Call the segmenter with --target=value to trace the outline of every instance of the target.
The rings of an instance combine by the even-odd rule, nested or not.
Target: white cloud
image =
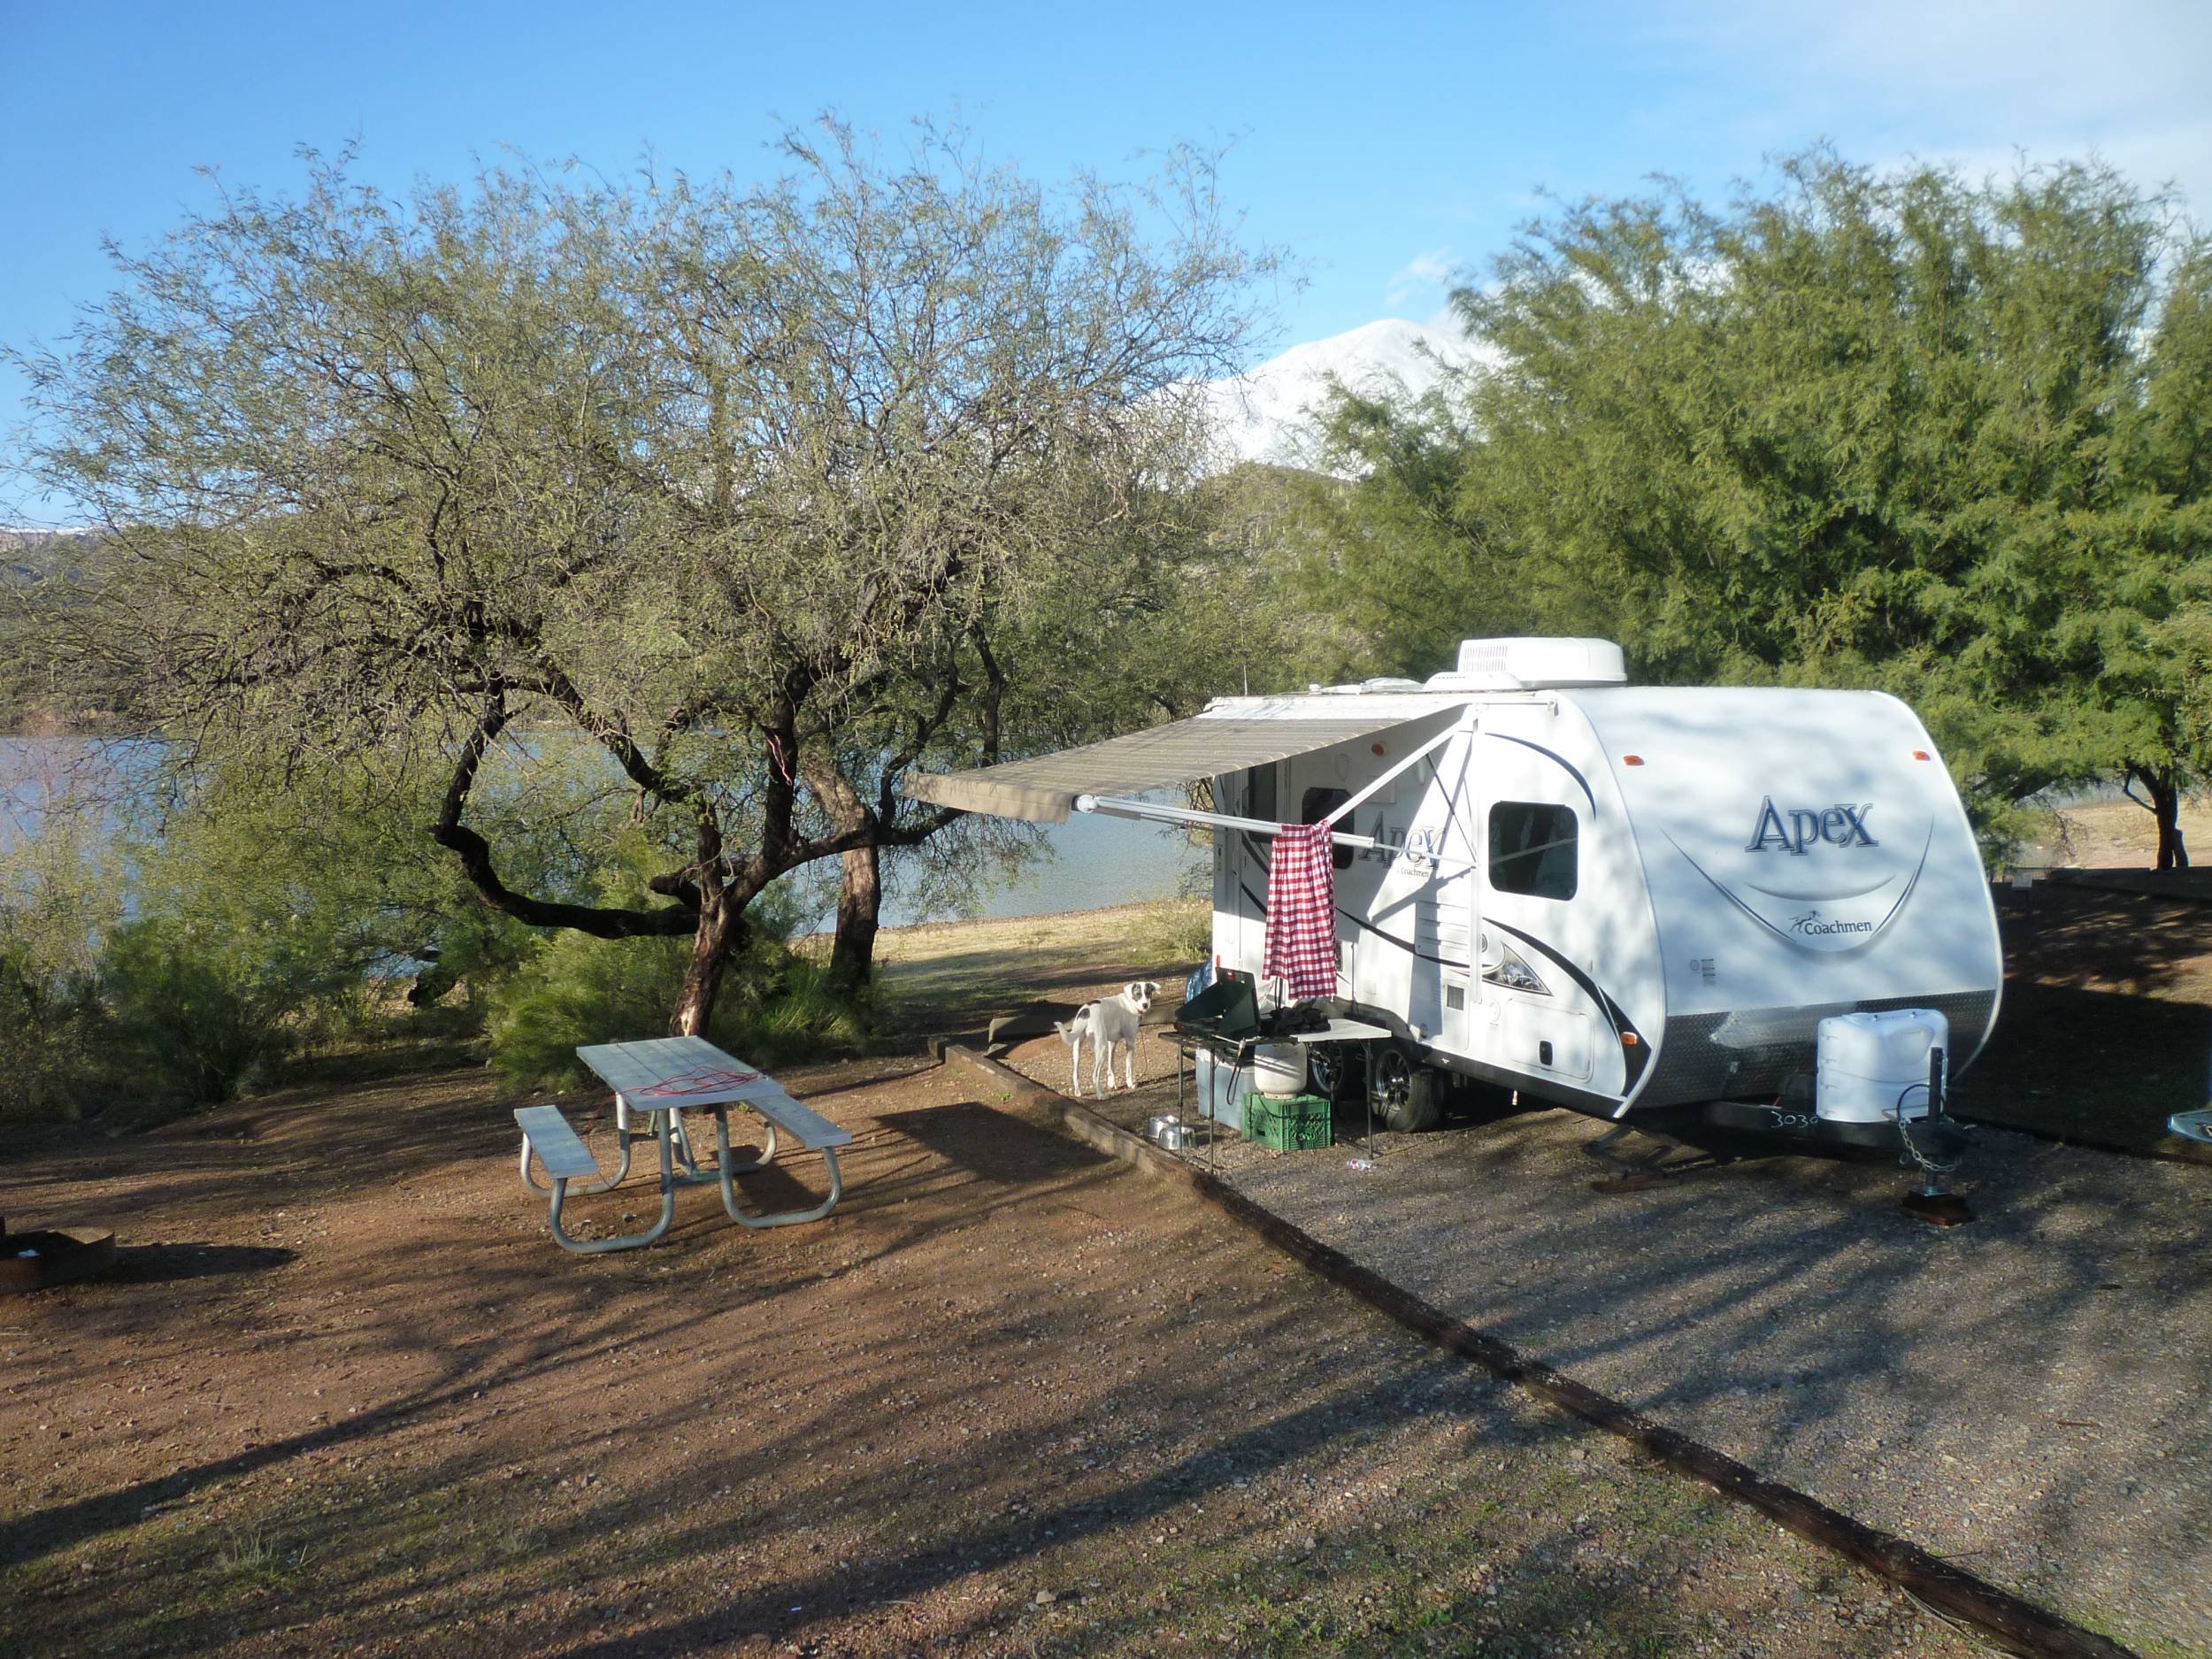
[[[1740,133],[1827,132],[1855,157],[1949,162],[1970,175],[2010,173],[2022,150],[2031,164],[2097,154],[2147,188],[2174,181],[2200,219],[2212,218],[2212,125],[2206,88],[2212,84],[2212,7],[2199,0],[2104,0],[2094,7],[2070,0],[1870,0],[1818,7],[1738,0],[1717,5],[1663,3],[1631,23],[1654,45],[1721,68],[1739,100],[1732,119]]]
[[[2198,124],[2103,134],[2057,128],[2025,134],[2008,143],[1929,144],[1873,158],[1872,165],[1884,171],[1912,162],[1949,167],[1971,182],[2008,180],[2021,170],[2066,161],[2102,161],[2146,193],[2173,187],[2184,206],[2200,224],[2212,221],[2212,120]]]
[[[1460,272],[1460,263],[1451,249],[1440,248],[1418,253],[1391,277],[1386,291],[1386,304],[1394,310],[1402,307],[1408,299],[1425,290],[1449,287]]]
[[[1728,58],[1766,65],[1803,85],[1841,84],[1895,106],[1934,115],[1947,102],[1999,103],[2045,119],[2103,115],[2177,103],[2200,108],[2207,65],[2212,62],[2212,10],[2197,0],[2106,0],[2093,7],[2069,0],[1857,0],[1851,5],[1810,7],[1738,0],[1738,4],[1699,6],[1692,16],[1673,6],[1659,13],[1659,32]]]
[[[1455,308],[1448,303],[1436,310],[1422,320],[1421,326],[1425,333],[1449,339],[1463,339],[1463,331],[1461,320]]]

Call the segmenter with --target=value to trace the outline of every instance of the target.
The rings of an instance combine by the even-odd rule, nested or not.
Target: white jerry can
[[[1838,1122],[1874,1123],[1893,1120],[1901,1111],[1909,1119],[1927,1116],[1930,1051],[1937,1046],[1945,1049],[1944,1081],[1947,1086],[1950,1047],[1947,1016],[1932,1009],[1904,1009],[1847,1014],[1823,1018],[1817,1025],[1816,1109],[1819,1118]]]

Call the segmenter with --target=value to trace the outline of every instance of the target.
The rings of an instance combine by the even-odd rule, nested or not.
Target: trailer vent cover
[[[1507,691],[1620,685],[1626,680],[1624,656],[1617,643],[1601,639],[1555,637],[1512,637],[1461,641],[1455,670],[1432,677],[1426,683],[1427,689]]]

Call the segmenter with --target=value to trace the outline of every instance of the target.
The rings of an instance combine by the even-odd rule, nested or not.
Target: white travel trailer
[[[1939,1112],[1944,1079],[1972,1060],[1993,1027],[2002,974],[1995,911],[1971,828],[1935,745],[1909,708],[1871,691],[1628,687],[1617,645],[1583,639],[1466,641],[1455,672],[1214,703],[1195,718],[1051,757],[909,784],[913,796],[976,811],[1061,822],[1071,809],[1213,826],[1215,957],[1223,972],[1256,977],[1262,965],[1271,835],[1279,823],[1333,819],[1339,980],[1330,1008],[1394,1033],[1374,1064],[1382,1111],[1394,1128],[1422,1128],[1434,1118],[1440,1072],[1486,1081],[1597,1116],[1655,1128],[1698,1121],[1809,1139],[1898,1147],[1900,1125]],[[1133,795],[1208,780],[1211,811],[1162,806]]]

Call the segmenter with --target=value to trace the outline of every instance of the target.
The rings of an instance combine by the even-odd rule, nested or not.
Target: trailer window
[[[1277,767],[1271,764],[1252,769],[1247,775],[1247,796],[1244,809],[1245,816],[1269,822],[1277,822]]]
[[[1488,879],[1494,890],[1559,900],[1572,899],[1578,886],[1578,820],[1572,810],[1563,805],[1516,802],[1498,802],[1489,813]]]
[[[1349,792],[1344,788],[1317,787],[1305,790],[1302,799],[1300,823],[1309,825],[1318,823],[1350,798]],[[1338,871],[1349,869],[1354,860],[1354,849],[1348,847],[1332,843],[1332,866]]]

